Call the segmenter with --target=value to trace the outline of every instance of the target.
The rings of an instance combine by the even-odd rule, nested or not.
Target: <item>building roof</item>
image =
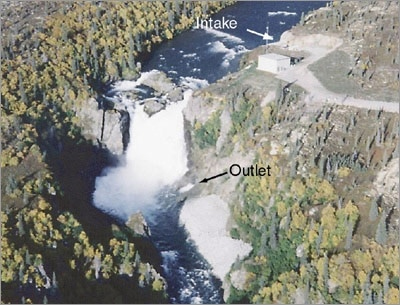
[[[278,60],[290,60],[290,57],[289,57],[282,55],[274,53],[267,53],[259,56],[267,59]]]

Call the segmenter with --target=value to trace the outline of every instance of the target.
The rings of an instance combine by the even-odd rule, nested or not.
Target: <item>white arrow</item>
[[[273,37],[266,32],[263,34],[260,33],[249,29],[245,29],[249,32],[256,35],[263,37],[263,40],[273,40]]]

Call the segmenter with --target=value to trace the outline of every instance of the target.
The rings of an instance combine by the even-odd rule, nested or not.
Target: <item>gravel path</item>
[[[308,66],[329,54],[339,47],[344,42],[340,39],[321,35],[311,35],[294,38],[292,35],[288,35],[289,49],[296,50],[304,50],[310,54],[301,62],[290,69],[277,74],[276,77],[287,82],[294,82],[305,89],[309,92],[306,101],[310,103],[319,103],[323,102],[368,109],[379,110],[381,109],[387,112],[399,113],[399,104],[394,102],[374,101],[354,98],[345,94],[339,94],[332,92],[325,88],[308,68]],[[275,45],[282,46],[288,43],[282,40]]]

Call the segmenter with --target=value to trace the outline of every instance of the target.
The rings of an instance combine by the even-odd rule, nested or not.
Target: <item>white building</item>
[[[278,73],[282,71],[287,70],[290,66],[290,57],[285,56],[273,53],[266,53],[268,54],[259,55],[258,58],[258,65],[257,69],[260,70],[269,72],[274,73]]]

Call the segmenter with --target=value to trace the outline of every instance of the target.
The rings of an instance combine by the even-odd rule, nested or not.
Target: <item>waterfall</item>
[[[181,101],[169,104],[165,109],[149,117],[144,110],[144,106],[136,102],[122,98],[122,102],[128,107],[131,120],[130,131],[130,142],[124,156],[124,161],[117,167],[111,167],[104,170],[101,176],[97,177],[93,197],[94,205],[108,213],[125,220],[134,213],[139,211],[143,213],[151,230],[151,238],[161,255],[162,261],[163,274],[168,284],[168,294],[172,303],[222,303],[221,283],[213,274],[208,264],[198,253],[195,246],[189,241],[187,233],[179,222],[180,210],[182,206],[177,199],[178,194],[192,188],[194,184],[189,184],[176,191],[174,184],[188,171],[187,162],[187,153],[184,135],[184,122],[183,111],[191,97],[193,91],[208,84],[206,81],[188,77],[182,77],[179,85],[183,88],[187,88]],[[124,81],[118,84],[113,88],[112,93],[116,94],[120,91],[138,90],[143,81],[153,72],[147,72],[135,81]]]
[[[93,202],[99,208],[116,216],[126,219],[132,214],[140,210],[145,213],[153,208],[156,195],[165,187],[172,184],[181,178],[187,172],[187,155],[184,134],[184,121],[182,111],[193,91],[189,90],[184,93],[184,99],[180,102],[171,104],[161,111],[149,117],[145,112],[142,104],[130,109],[131,122],[130,129],[130,141],[126,153],[126,163],[118,167],[108,168],[96,180]]]

